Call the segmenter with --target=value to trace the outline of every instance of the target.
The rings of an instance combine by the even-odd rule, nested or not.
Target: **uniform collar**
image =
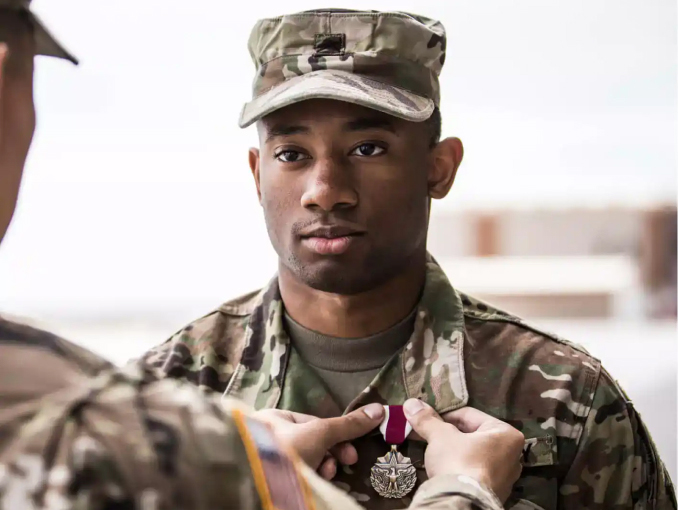
[[[468,392],[465,379],[463,354],[464,338],[464,323],[461,299],[438,264],[429,256],[424,289],[418,307],[413,334],[409,342],[380,372],[368,388],[354,400],[350,408],[372,401],[395,404],[406,398],[421,398],[442,413],[464,406],[468,400]],[[257,409],[277,407],[280,400],[291,351],[290,339],[284,328],[284,309],[276,276],[260,294],[246,329],[246,345],[240,362],[225,393],[240,398]]]
[[[421,398],[442,413],[464,406],[468,401],[468,392],[465,378],[463,353],[464,343],[464,325],[463,306],[459,295],[449,282],[444,272],[431,257],[427,263],[426,283],[418,308],[414,331],[410,341],[401,353],[402,374],[408,398]]]

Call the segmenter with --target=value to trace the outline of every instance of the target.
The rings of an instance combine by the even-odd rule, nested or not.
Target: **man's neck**
[[[307,286],[301,282],[285,268],[281,267],[279,273],[280,290],[286,311],[296,322],[309,329],[330,336],[344,338],[362,338],[382,332],[405,318],[418,303],[425,280],[426,268],[425,257],[422,261],[418,259],[393,278],[378,287],[362,293],[353,295],[338,295],[317,290]]]

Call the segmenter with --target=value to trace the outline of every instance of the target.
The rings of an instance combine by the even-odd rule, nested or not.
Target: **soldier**
[[[0,318],[0,508],[7,509],[204,509],[361,509],[352,499],[317,476],[286,444],[291,445],[311,468],[317,469],[330,448],[342,462],[351,463],[357,454],[346,441],[372,430],[381,421],[385,409],[377,403],[330,420],[276,410],[262,413],[257,421],[234,400],[204,394],[193,385],[170,379],[158,381],[142,366],[119,370],[97,356],[54,335]],[[498,510],[519,474],[522,435],[508,425],[472,409],[457,414],[457,427],[443,422],[433,409],[411,400],[405,408],[412,427],[433,446],[427,453],[428,471],[433,478],[417,494],[412,508]],[[33,64],[35,54],[53,55],[74,61],[28,9],[28,1],[0,0],[0,241],[10,223],[27,154],[34,131]]]
[[[142,358],[163,376],[186,380],[223,395],[237,397],[258,409],[284,409],[324,418],[338,416],[373,402],[397,405],[409,398],[422,399],[442,414],[471,405],[513,425],[525,435],[523,473],[506,504],[509,508],[575,509],[582,508],[676,508],[675,493],[647,429],[625,393],[595,359],[582,348],[456,290],[425,247],[431,199],[442,199],[450,190],[463,155],[462,143],[456,138],[441,139],[439,75],[446,56],[446,34],[440,22],[407,13],[326,9],[291,14],[256,22],[248,46],[256,68],[252,100],[241,110],[240,127],[256,123],[260,146],[249,151],[249,161],[271,242],[279,257],[278,273],[265,288],[228,302],[190,324]],[[382,467],[388,445],[378,430],[354,442],[359,459],[355,466],[339,469],[333,480],[369,509],[405,508],[411,501],[410,485],[401,483],[396,501],[383,497],[385,483],[371,476]],[[427,477],[423,442],[408,439],[400,450],[416,467],[418,487]]]

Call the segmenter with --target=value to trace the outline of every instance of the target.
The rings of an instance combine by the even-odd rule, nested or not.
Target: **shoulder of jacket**
[[[260,295],[266,289],[259,289],[242,295],[223,304],[212,313],[217,312],[227,315],[232,316],[242,317],[251,315],[255,307],[260,301]]]
[[[172,338],[183,335],[187,335],[194,338],[203,336],[206,333],[212,334],[215,329],[219,328],[221,324],[232,322],[241,322],[250,316],[259,301],[259,297],[262,291],[256,290],[226,302],[201,317],[197,318],[181,328],[172,335]]]
[[[150,349],[139,359],[129,360],[132,364],[140,362],[151,369],[158,377],[162,378],[169,374],[173,377],[184,378],[211,389],[224,390],[233,371],[239,360],[246,343],[247,329],[251,314],[259,302],[260,291],[255,291],[227,302],[203,316],[196,319],[174,332],[166,341]]]
[[[509,312],[505,311],[479,299],[473,297],[463,293],[459,292],[463,307],[463,312],[465,319],[470,319],[488,323],[501,323],[515,326],[521,330],[528,331],[550,342],[553,342],[570,348],[584,355],[597,365],[600,364],[599,360],[593,356],[582,346],[574,342],[567,340],[552,332],[543,329],[530,323],[522,318]]]
[[[0,344],[16,344],[25,349],[41,349],[66,360],[77,367],[88,375],[96,375],[102,370],[112,368],[112,364],[96,354],[82,347],[45,330],[40,329],[29,324],[11,321],[0,316]]]

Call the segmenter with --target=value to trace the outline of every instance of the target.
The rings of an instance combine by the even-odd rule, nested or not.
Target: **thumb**
[[[449,435],[451,433],[456,432],[456,429],[446,424],[433,408],[423,401],[416,399],[408,399],[404,404],[403,408],[406,418],[411,425],[414,431],[426,441],[430,443],[433,436],[440,433]]]
[[[339,443],[352,440],[365,435],[379,425],[384,415],[384,409],[382,405],[373,403],[353,411],[340,417],[323,420],[325,446],[329,449]]]
[[[471,433],[483,429],[495,427],[498,425],[503,425],[505,423],[477,409],[468,406],[448,413],[442,417],[444,421],[453,425],[462,432],[467,433]]]

